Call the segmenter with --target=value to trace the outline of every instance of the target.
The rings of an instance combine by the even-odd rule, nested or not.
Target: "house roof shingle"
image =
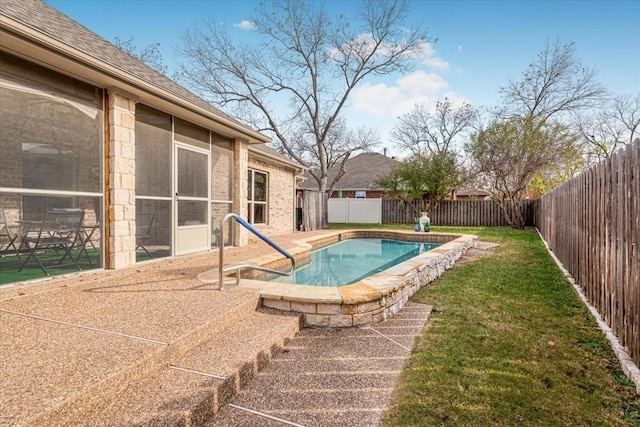
[[[170,79],[120,49],[55,9],[39,0],[0,0],[0,16],[6,16],[43,35],[61,43],[67,52],[72,51],[98,61],[105,67],[99,71],[107,74],[119,70],[134,78],[146,83],[152,88],[157,89],[155,95],[169,94],[183,101],[185,106],[195,106],[207,113],[212,118],[222,119],[236,129],[244,132],[254,141],[267,142],[269,138],[254,131]],[[4,31],[11,31],[9,19],[0,19],[0,28]],[[56,49],[56,46],[48,46],[49,49]]]
[[[362,153],[347,160],[345,167],[345,173],[338,183],[335,189],[352,190],[378,190],[377,181],[390,173],[393,164],[399,162],[395,159],[379,153]],[[304,172],[307,179],[301,187],[302,189],[318,190],[317,182],[308,172]],[[328,181],[331,182],[339,171],[339,167],[329,168],[328,175]]]

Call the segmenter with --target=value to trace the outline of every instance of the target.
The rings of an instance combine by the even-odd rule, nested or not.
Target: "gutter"
[[[295,162],[284,157],[278,156],[255,149],[249,146],[249,150],[251,154],[257,157],[261,157],[271,161],[275,161],[281,164],[286,165],[295,170],[296,174],[302,174],[310,168]]]

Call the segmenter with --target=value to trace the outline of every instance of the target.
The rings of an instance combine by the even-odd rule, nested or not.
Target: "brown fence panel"
[[[404,203],[400,200],[382,199],[382,224],[410,224],[414,223],[414,218],[420,215],[414,211],[414,205]]]
[[[315,191],[311,190],[305,190],[303,194],[303,203],[302,222],[303,230],[307,231],[323,229],[327,224],[327,214],[326,210],[327,204],[327,197],[326,192]]]
[[[504,226],[508,224],[498,204],[492,201],[454,201],[446,200],[440,202],[437,207],[428,212],[432,224],[447,226]],[[414,224],[414,218],[420,216],[417,203],[407,204],[399,200],[392,200],[384,199],[382,206],[382,223],[389,224]],[[526,200],[519,203],[528,225],[534,225],[534,201]],[[509,204],[507,210],[511,209]]]
[[[589,170],[545,195],[535,203],[535,223],[550,247],[584,291],[587,297],[626,348],[636,364],[640,364],[640,142],[635,142]]]

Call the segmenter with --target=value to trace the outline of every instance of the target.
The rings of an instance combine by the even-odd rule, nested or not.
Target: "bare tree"
[[[532,179],[543,170],[556,165],[575,151],[575,135],[566,127],[560,124],[548,124],[545,120],[530,118],[514,118],[495,121],[489,127],[474,134],[466,147],[474,162],[475,169],[491,191],[494,200],[500,207],[505,218],[512,227],[518,229],[524,228],[524,218],[518,204],[527,194],[527,188]]]
[[[327,169],[337,167],[338,172],[328,183],[328,187],[333,191],[341,177],[345,174],[345,162],[355,151],[369,151],[379,144],[379,136],[377,132],[367,127],[359,127],[355,131],[347,128],[345,120],[340,116],[334,123],[326,137],[324,147],[326,154]],[[313,130],[306,127],[301,127],[291,133],[289,140],[289,147],[297,153],[300,158],[312,165],[317,164],[316,160],[320,157],[316,140]],[[312,167],[308,172],[319,183],[321,171],[317,168]],[[286,149],[281,144],[277,144],[275,148],[281,153],[286,154]]]
[[[596,81],[596,71],[582,66],[576,57],[574,43],[562,44],[557,40],[555,43],[547,43],[536,59],[527,68],[519,81],[512,81],[500,90],[503,102],[490,126],[473,135],[467,149],[479,178],[489,187],[495,201],[499,204],[508,223],[514,228],[523,228],[524,220],[518,203],[526,194],[529,186],[534,178],[544,180],[537,188],[538,192],[544,190],[554,181],[545,174],[562,175],[563,171],[570,171],[577,162],[576,136],[563,121],[568,115],[600,106],[605,99],[606,89]],[[511,202],[512,209],[507,209],[507,202]]]
[[[585,145],[585,157],[589,164],[594,164],[608,157],[618,149],[632,143],[640,132],[640,92],[636,95],[626,94],[615,97],[607,108],[593,112],[576,115],[575,125],[578,132]]]
[[[331,163],[331,137],[352,92],[365,78],[385,75],[393,72],[410,70],[427,42],[426,36],[420,28],[409,30],[406,25],[409,3],[404,0],[363,0],[355,25],[347,22],[344,16],[331,17],[320,3],[283,0],[268,5],[259,3],[252,23],[258,36],[256,42],[245,42],[230,37],[225,28],[210,20],[206,28],[189,31],[184,35],[182,53],[187,61],[181,69],[182,78],[188,85],[214,102],[230,108],[238,106],[243,109],[241,118],[258,130],[271,132],[291,158],[316,170],[315,178],[320,189],[332,193],[327,173]],[[315,147],[304,152],[314,157],[304,156],[297,150],[301,128]],[[343,163],[360,143],[342,146],[344,155],[338,158]]]
[[[559,113],[572,112],[596,106],[600,104],[606,94],[606,88],[596,81],[597,70],[584,67],[575,57],[575,43],[562,44],[557,40],[554,44],[547,42],[544,48],[538,55],[535,61],[530,64],[519,81],[510,81],[508,85],[500,89],[504,104],[503,117],[529,117],[546,120]]]
[[[162,74],[167,75],[168,71],[168,67],[164,64],[160,50],[160,43],[155,43],[147,46],[138,52],[138,50],[134,43],[134,38],[132,37],[124,41],[115,36],[114,45],[128,54],[142,62]]]
[[[435,208],[449,193],[459,187],[466,180],[466,172],[463,167],[457,145],[462,134],[471,126],[475,119],[475,114],[469,103],[456,105],[449,98],[437,102],[432,112],[423,104],[417,104],[411,112],[400,117],[399,122],[391,132],[392,140],[405,149],[412,153],[412,157],[397,167],[388,178],[380,184],[391,193],[407,201],[420,200],[421,209]]]
[[[455,145],[459,136],[473,124],[475,114],[470,104],[466,103],[456,105],[446,97],[443,101],[438,101],[432,113],[424,104],[417,104],[412,111],[400,117],[399,122],[391,132],[391,138],[401,148],[408,150],[413,155],[438,155],[445,152],[455,152]]]

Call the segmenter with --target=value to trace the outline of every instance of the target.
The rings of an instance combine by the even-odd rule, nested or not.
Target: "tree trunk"
[[[525,226],[525,221],[522,212],[519,199],[517,201],[509,199],[510,200],[496,200],[496,202],[499,206],[507,223],[514,229],[523,230]],[[509,206],[506,204],[509,203]]]

